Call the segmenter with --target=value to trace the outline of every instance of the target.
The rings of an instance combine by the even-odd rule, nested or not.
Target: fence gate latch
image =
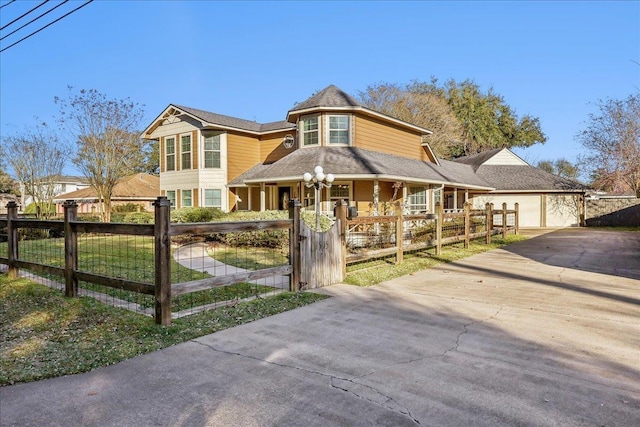
[[[300,242],[308,238],[308,237],[303,235],[299,235],[298,240]]]

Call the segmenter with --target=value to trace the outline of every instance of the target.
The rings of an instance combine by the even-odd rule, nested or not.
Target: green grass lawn
[[[313,293],[285,293],[200,313],[174,320],[170,326],[157,326],[151,318],[125,310],[104,305],[89,297],[66,298],[58,291],[25,279],[9,279],[6,274],[0,274],[0,343],[0,386],[83,372],[102,366],[110,365],[135,356],[163,348],[221,330],[302,306],[326,297]]]
[[[527,239],[520,235],[508,235],[505,239],[494,236],[491,244],[487,245],[483,240],[471,241],[468,249],[464,249],[462,243],[451,245],[443,246],[441,256],[434,256],[435,249],[431,249],[427,252],[405,253],[403,264],[395,265],[395,256],[348,265],[347,270],[347,276],[344,283],[361,286],[369,286],[429,268],[442,263],[450,262],[493,249],[512,243]]]
[[[323,299],[323,295],[312,293],[283,293],[267,298],[261,298],[176,319],[168,326],[157,326],[151,318],[122,309],[104,305],[89,297],[65,298],[60,292],[25,279],[10,279],[4,274],[0,274],[0,343],[0,386],[83,372],[102,366],[110,365],[129,358],[298,307]],[[439,258],[424,252],[405,254],[403,265],[395,265],[392,259],[370,261],[349,266],[346,283],[367,286],[431,267],[441,262],[449,262],[525,239],[521,236],[509,236],[505,239],[495,237],[491,246],[476,240],[467,251],[459,245],[445,246]],[[266,268],[264,259],[274,259],[274,265],[285,261],[274,258],[271,249],[267,255],[253,250],[245,253],[254,254],[240,261],[235,249],[229,253],[216,250],[222,261],[236,258],[237,265],[247,269]],[[259,294],[264,290],[254,284],[239,287],[243,297]],[[176,299],[174,309],[188,308],[186,303]],[[239,294],[221,295],[214,298],[224,299],[239,298]],[[223,293],[230,291],[225,287],[214,291]]]

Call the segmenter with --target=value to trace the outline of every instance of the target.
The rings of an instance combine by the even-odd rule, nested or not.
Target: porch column
[[[465,198],[465,203],[468,203],[469,199],[469,192],[468,188],[466,189],[465,190],[464,196]]]
[[[253,187],[249,186],[247,188],[247,196],[248,210],[251,211],[252,211],[252,188]]]
[[[454,188],[454,192],[453,199],[454,199],[453,208],[455,210],[457,210],[458,206],[457,202],[458,196],[458,191],[457,187]]]
[[[373,187],[373,195],[374,211],[374,215],[379,215],[379,205],[378,207],[379,199],[379,182],[378,180],[374,180]]]
[[[265,183],[261,183],[260,186],[260,211],[262,212],[266,211],[266,192]]]

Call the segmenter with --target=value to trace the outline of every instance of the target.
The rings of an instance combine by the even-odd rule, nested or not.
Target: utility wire
[[[0,31],[4,29],[8,26],[9,26],[34,11],[48,2],[50,0],[45,0],[37,6],[33,8],[17,18],[5,25],[0,28]]]
[[[92,0],[88,0],[87,2],[69,12],[37,30],[26,36],[14,43],[2,49],[0,49],[0,53],[16,45],[34,35],[38,33],[48,27],[80,9],[94,1]]]
[[[0,5],[0,9],[5,8],[3,7],[7,6],[12,3],[16,1],[17,0],[12,0],[7,3],[3,5]]]
[[[70,0],[64,0],[63,2],[50,9],[37,17],[8,34],[5,35],[0,38],[0,41],[8,37],[39,19],[63,5]]]

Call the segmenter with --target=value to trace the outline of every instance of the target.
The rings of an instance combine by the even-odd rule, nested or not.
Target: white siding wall
[[[507,149],[503,149],[495,155],[482,164],[487,165],[529,165],[517,156]]]
[[[579,226],[579,196],[573,195],[547,195],[546,206],[546,227],[560,227]]]
[[[198,200],[193,200],[194,205],[204,206],[204,189],[220,189],[222,198],[222,209],[228,212],[229,202],[229,195],[226,187],[228,174],[227,169],[228,162],[227,155],[227,133],[221,134],[221,169],[204,169],[204,138],[200,130],[194,143],[193,150],[197,150],[199,169],[162,172],[160,176],[160,189],[165,191],[169,190],[187,190],[198,189]],[[171,136],[176,136],[176,148],[179,149],[180,145],[179,135],[200,129],[191,123],[184,121],[161,125],[154,131],[151,137],[156,138]],[[176,165],[179,165],[180,153],[176,152]]]
[[[507,203],[507,209],[514,209],[515,203],[519,203],[519,227],[541,227],[541,221],[542,197],[540,194],[524,195],[506,195],[497,194],[491,195],[476,196],[471,199],[473,204],[473,209],[485,209],[485,203],[494,203],[494,209],[502,209],[502,203]]]

